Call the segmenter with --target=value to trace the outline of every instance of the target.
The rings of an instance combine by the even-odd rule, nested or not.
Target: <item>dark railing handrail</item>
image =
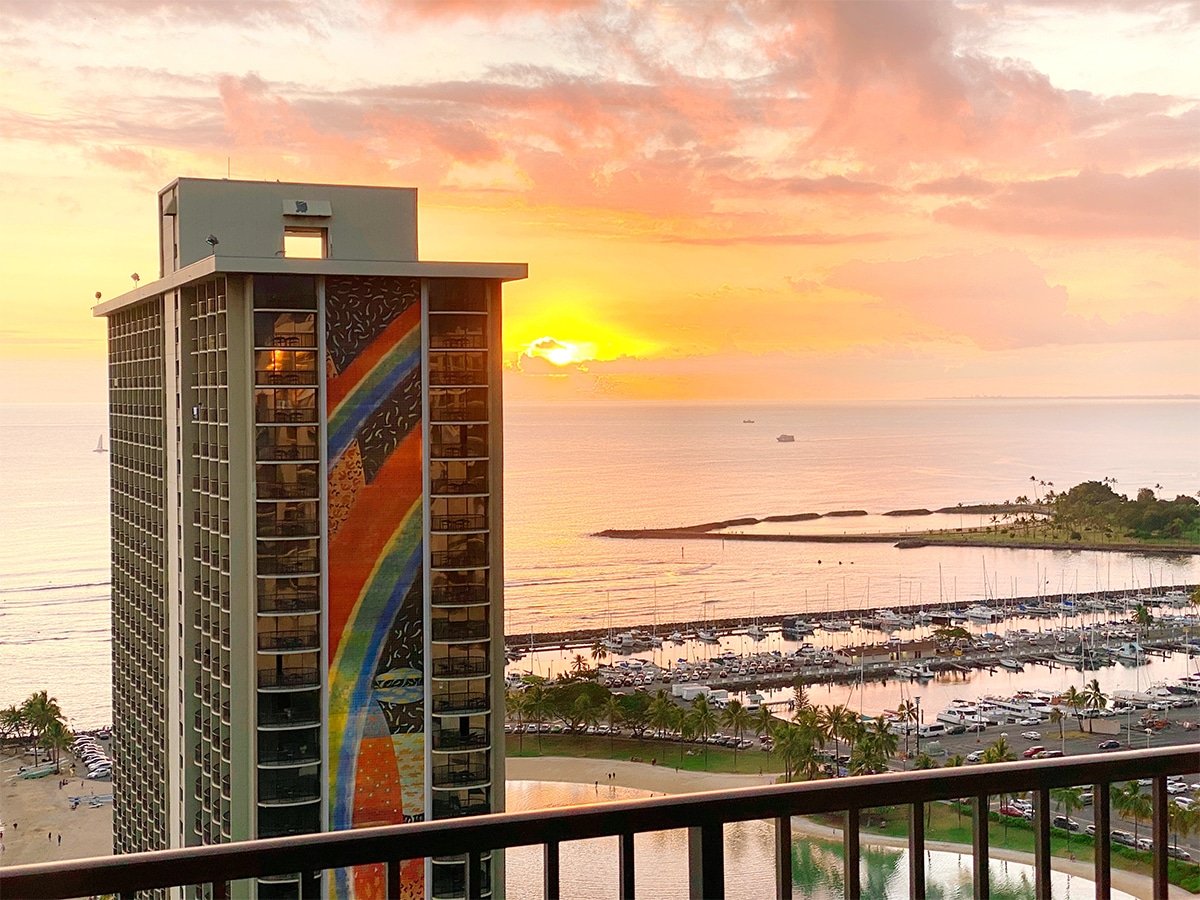
[[[0,870],[0,887],[4,896],[62,898],[138,891],[211,881],[215,871],[227,882],[263,876],[450,855],[476,856],[491,850],[645,832],[692,828],[708,831],[729,822],[779,818],[851,810],[856,824],[858,810],[876,807],[882,801],[896,805],[1056,788],[1084,784],[1106,784],[1150,777],[1163,787],[1159,797],[1166,804],[1165,777],[1193,772],[1198,764],[1195,747],[1171,747],[1074,757],[852,777],[796,784],[772,785],[554,809],[487,814],[474,817],[311,834],[300,838],[280,838],[11,867]],[[1154,881],[1165,880],[1167,846],[1155,841]],[[720,842],[702,834],[701,854],[720,850]]]

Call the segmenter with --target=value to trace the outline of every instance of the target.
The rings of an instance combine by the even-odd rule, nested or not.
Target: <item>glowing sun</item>
[[[563,341],[550,337],[544,337],[530,343],[526,350],[527,356],[544,358],[556,366],[565,366],[581,362],[589,357],[587,350],[584,346]]]

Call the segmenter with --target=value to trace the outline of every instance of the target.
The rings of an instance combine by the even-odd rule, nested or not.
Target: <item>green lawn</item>
[[[541,735],[506,735],[506,756],[512,757],[560,756],[645,762],[690,771],[749,774],[783,773],[783,766],[773,754],[754,748],[735,753],[727,748],[707,746],[707,759],[704,745],[651,740],[640,741],[633,738],[581,735],[545,734]]]

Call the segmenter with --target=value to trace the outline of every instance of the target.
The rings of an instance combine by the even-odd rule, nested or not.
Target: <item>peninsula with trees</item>
[[[964,504],[936,509],[896,509],[880,514],[898,519],[943,514],[988,517],[981,526],[864,533],[793,533],[731,530],[776,522],[794,522],[868,515],[866,510],[840,510],[824,513],[810,512],[739,518],[677,527],[640,529],[606,529],[595,536],[623,539],[724,540],[811,543],[892,543],[901,549],[935,545],[1004,547],[1031,549],[1085,549],[1105,551],[1200,554],[1200,495],[1177,495],[1172,499],[1156,496],[1162,485],[1140,488],[1133,497],[1117,493],[1115,478],[1085,481],[1065,491],[1055,492],[1053,482],[1040,481],[1032,475],[1034,497],[1023,495],[1000,503]]]

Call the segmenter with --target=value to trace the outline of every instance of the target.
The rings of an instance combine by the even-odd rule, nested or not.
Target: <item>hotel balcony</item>
[[[486,604],[490,600],[487,586],[483,584],[439,585],[435,584],[431,590],[431,605],[436,606],[464,606]]]
[[[314,554],[274,555],[259,555],[256,561],[256,567],[258,575],[317,575],[319,563],[318,557]]]
[[[273,517],[264,516],[257,519],[256,531],[258,538],[283,537],[315,537],[319,535],[320,524],[316,518],[295,518],[281,521]]]
[[[320,648],[320,633],[316,628],[302,629],[266,632],[258,634],[257,641],[257,647],[260,652],[288,652],[313,651]]]
[[[258,780],[258,805],[272,805],[276,806],[306,804],[321,801],[321,782],[318,774],[296,776],[287,770],[267,770],[260,773]]]
[[[319,611],[320,605],[320,596],[317,590],[300,590],[260,593],[258,597],[258,613],[263,614],[276,613],[287,614],[302,613]]]
[[[489,767],[485,761],[477,762],[459,762],[442,765],[436,765],[432,767],[432,784],[435,789],[459,789],[481,787],[489,784],[491,779]]]
[[[433,619],[431,623],[432,640],[436,642],[449,643],[474,640],[487,639],[490,633],[488,620],[482,619],[474,619],[461,621],[438,619]]]
[[[432,748],[434,752],[459,752],[488,749],[491,744],[489,731],[485,728],[473,728],[464,732],[458,729],[441,729],[432,731]]]
[[[487,530],[487,515],[477,514],[464,514],[458,515],[449,514],[431,516],[431,530],[443,532],[470,532]]]
[[[301,667],[286,667],[281,669],[259,670],[257,681],[259,690],[277,690],[284,691],[305,689],[315,687],[320,684],[320,673],[317,668]]]
[[[1092,784],[1097,835],[1110,833],[1110,794],[1113,783],[1151,778],[1149,896],[1168,897],[1169,844],[1167,776],[1193,773],[1198,762],[1195,746],[898,773],[736,789],[583,806],[488,815],[486,791],[434,791],[433,808],[435,818],[461,819],[369,828],[268,843],[249,842],[6,867],[0,876],[4,897],[63,898],[96,895],[132,895],[137,891],[196,884],[211,885],[213,896],[230,897],[230,882],[382,862],[389,886],[399,886],[402,862],[464,855],[468,864],[446,870],[465,873],[460,897],[483,897],[489,888],[480,864],[490,852],[512,847],[541,846],[545,897],[560,897],[560,853],[565,843],[600,837],[617,837],[612,852],[618,857],[616,893],[634,897],[637,834],[687,829],[686,879],[689,896],[716,900],[725,896],[726,882],[744,874],[733,868],[740,855],[726,857],[723,828],[726,823],[760,820],[774,823],[774,871],[778,898],[793,896],[792,816],[840,813],[842,829],[841,878],[843,896],[857,900],[863,893],[860,823],[864,812],[884,803],[909,807],[907,893],[914,897],[926,895],[925,808],[931,802],[969,797],[974,811],[968,818],[973,843],[968,858],[976,897],[989,897],[989,798],[1018,792],[1032,792],[1033,891],[1037,897],[1051,897],[1051,789]],[[314,801],[310,809],[260,807],[259,832],[265,835],[294,834],[317,827],[320,812]],[[1105,839],[1096,843],[1091,865],[1096,897],[1109,898],[1112,888],[1111,844]],[[281,797],[318,790],[314,775],[312,784],[299,779],[278,786]]]
[[[436,678],[465,678],[485,676],[490,672],[490,659],[485,656],[462,656],[460,657],[435,657],[431,660],[432,664],[432,675]]]
[[[434,715],[445,716],[456,716],[489,711],[491,702],[488,694],[481,692],[456,692],[442,695],[434,694],[432,709]]]
[[[317,372],[310,370],[285,370],[281,371],[269,370],[255,370],[255,381],[257,385],[272,386],[317,386]]]
[[[444,478],[431,480],[431,494],[436,495],[449,495],[453,496],[473,494],[488,494],[487,477],[476,477],[474,478]],[[438,455],[439,448],[434,446],[434,456]]]
[[[291,482],[275,482],[258,480],[257,485],[257,498],[262,499],[275,499],[279,500],[298,499],[308,499],[315,500],[319,498],[319,484],[314,480],[310,480]]]
[[[263,445],[256,448],[256,458],[261,461],[308,461],[318,459],[318,448],[314,445],[306,445],[295,444],[291,445]]]
[[[465,547],[452,550],[431,551],[431,566],[436,569],[473,568],[483,567],[487,565],[487,556],[486,549],[482,546],[475,547]]]

